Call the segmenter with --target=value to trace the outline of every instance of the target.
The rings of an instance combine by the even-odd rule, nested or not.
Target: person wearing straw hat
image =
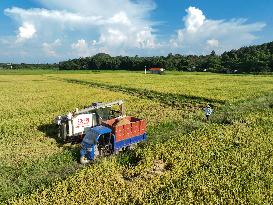
[[[205,115],[207,122],[209,120],[210,116],[211,115],[213,111],[209,104],[204,108]]]

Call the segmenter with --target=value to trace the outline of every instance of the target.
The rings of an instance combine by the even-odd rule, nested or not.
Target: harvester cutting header
[[[81,146],[82,146],[81,153],[81,163],[86,163],[100,156],[108,155],[119,151],[122,149],[129,148],[147,138],[146,129],[146,121],[144,120],[129,116],[126,116],[125,111],[124,103],[121,99],[110,103],[100,103],[102,102],[92,103],[92,105],[81,110],[76,109],[75,112],[71,112],[64,116],[59,116],[54,120],[59,127],[59,137],[65,141],[69,141],[73,139],[78,141],[82,139]],[[113,109],[113,106],[118,106],[119,109]]]

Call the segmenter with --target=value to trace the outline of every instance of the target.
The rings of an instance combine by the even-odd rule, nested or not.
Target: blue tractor
[[[102,125],[97,126],[90,129],[86,134],[81,143],[80,158],[80,164],[86,164],[100,156],[107,156],[118,152],[123,149],[127,148],[131,148],[138,143],[147,139],[146,126],[146,122],[140,119],[132,117],[126,117],[122,118],[117,118],[102,122]],[[122,120],[127,120],[127,124],[115,124],[118,122],[122,122]]]
[[[115,136],[112,134],[112,130],[110,128],[103,126],[99,126],[92,128],[85,136],[82,142],[81,141],[80,161],[81,164],[86,164],[90,162],[91,160],[95,160],[97,156],[104,156],[109,155],[113,153],[113,148],[114,140]]]

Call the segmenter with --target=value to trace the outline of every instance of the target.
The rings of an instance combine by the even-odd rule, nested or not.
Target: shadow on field
[[[79,144],[82,140],[81,138],[77,137],[70,137],[70,139],[65,141],[62,139],[60,137],[58,133],[59,132],[59,128],[58,125],[54,124],[46,124],[38,126],[38,130],[46,135],[46,137],[55,139],[55,140],[59,145],[61,147],[67,143],[75,144]]]
[[[52,123],[53,124],[45,124],[38,126],[38,130],[41,132],[43,132],[46,136],[47,137],[55,139],[57,143],[61,146],[65,144],[64,143],[63,140],[59,138],[58,133],[58,127],[57,125]]]

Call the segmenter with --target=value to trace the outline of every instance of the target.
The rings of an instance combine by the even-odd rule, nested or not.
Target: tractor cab
[[[113,150],[114,140],[114,136],[112,135],[112,131],[110,128],[103,126],[97,126],[89,130],[83,139],[82,144],[81,142],[80,161],[83,165],[87,163],[91,160],[95,160],[96,156],[103,156],[112,154]]]

